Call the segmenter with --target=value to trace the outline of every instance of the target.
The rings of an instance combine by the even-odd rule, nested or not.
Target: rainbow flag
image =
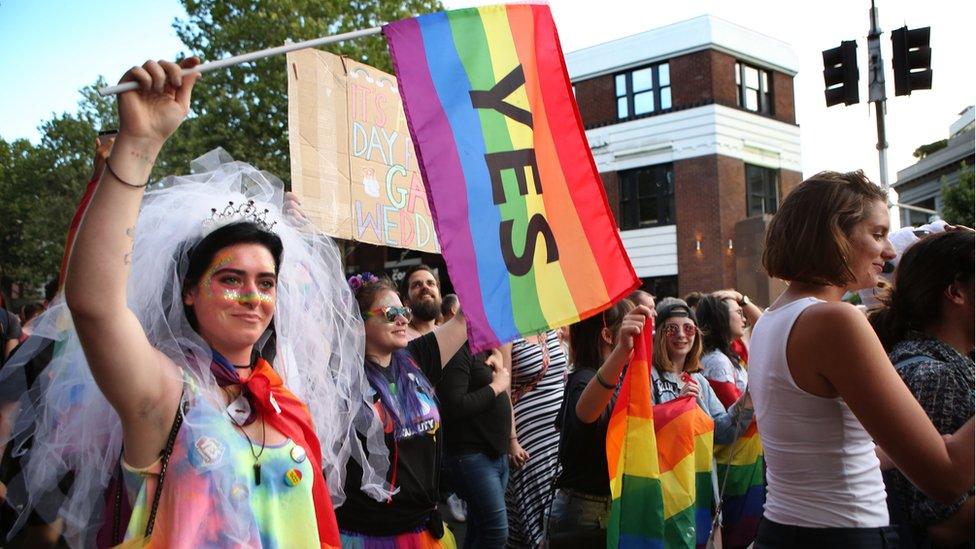
[[[658,406],[651,406],[650,382],[651,330],[644,329],[613,410],[608,428],[607,449],[612,502],[607,534],[607,548],[646,547],[693,547],[706,545],[711,529],[712,510],[714,503],[712,481],[713,422],[692,397],[683,397]]]
[[[764,477],[765,467],[762,446],[754,419],[742,436],[729,445],[716,445],[715,450],[718,482],[722,495],[723,524],[722,529],[723,545],[729,547],[746,547],[754,541],[757,533],[765,499],[765,490]]]
[[[621,547],[665,547],[665,508],[650,386],[651,342],[652,326],[645,326],[628,367],[608,424],[606,444],[612,503],[607,530],[607,549]]]
[[[408,122],[429,199],[433,220],[449,271],[467,318],[472,351],[482,350],[524,335],[572,323],[597,313],[640,285],[623,247],[579,118],[550,9],[545,5],[518,4],[481,7],[429,14],[384,25]]]

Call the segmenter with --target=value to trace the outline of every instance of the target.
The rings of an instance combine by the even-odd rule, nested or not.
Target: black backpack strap
[[[165,446],[161,453],[161,465],[144,536],[148,539],[152,534],[162,492],[165,477],[168,467],[169,459],[173,451],[176,439],[183,422],[186,404],[184,401],[185,391],[184,387],[173,423]],[[114,544],[122,543],[121,534],[121,500],[124,487],[124,480],[120,453],[118,465],[119,483],[118,481],[115,497],[114,508],[113,531],[112,539]]]

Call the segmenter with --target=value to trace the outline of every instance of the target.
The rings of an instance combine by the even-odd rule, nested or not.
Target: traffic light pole
[[[885,130],[886,95],[883,63],[881,53],[880,41],[881,31],[879,22],[878,11],[872,0],[869,14],[870,20],[870,29],[868,37],[869,71],[869,102],[875,103],[875,109],[878,139],[877,148],[879,155],[879,171],[881,184],[887,190],[889,185],[887,155],[887,144]]]

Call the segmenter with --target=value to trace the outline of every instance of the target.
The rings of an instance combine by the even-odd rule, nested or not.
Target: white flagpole
[[[204,73],[234,65],[302,49],[320,46],[377,34],[383,30],[380,26],[361,30],[295,43],[286,43],[285,45],[243,54],[201,64],[191,69],[183,69],[182,74],[199,73]],[[138,84],[133,81],[104,87],[98,90],[101,97],[138,89]]]

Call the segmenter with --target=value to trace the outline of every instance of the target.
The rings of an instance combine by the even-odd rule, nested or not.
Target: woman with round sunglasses
[[[407,329],[412,310],[404,306],[393,283],[367,272],[351,277],[349,281],[364,320],[366,376],[374,393],[372,413],[382,421],[385,437],[385,448],[367,447],[369,464],[389,460],[385,499],[379,501],[360,489],[361,471],[358,464],[350,460],[347,467],[346,500],[336,511],[343,548],[433,548],[448,545],[442,520],[437,510],[440,458],[443,442],[440,413],[433,388],[440,379],[442,368],[457,352],[466,340],[466,322],[462,311],[433,331],[408,342]]]
[[[715,424],[714,435],[714,444],[729,444],[747,427],[753,416],[751,399],[747,393],[727,407],[723,405],[701,372],[700,359],[702,352],[702,338],[694,319],[693,312],[682,299],[672,299],[662,300],[657,309],[657,327],[654,337],[652,381],[652,399],[655,404],[661,404],[686,395],[694,396],[703,410],[711,416]]]

